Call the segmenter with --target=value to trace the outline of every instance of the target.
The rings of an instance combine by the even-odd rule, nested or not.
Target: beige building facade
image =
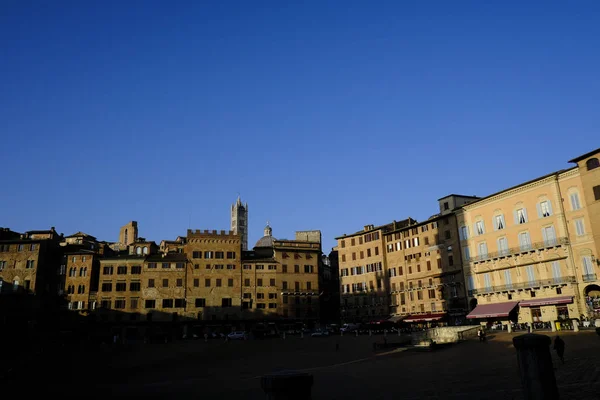
[[[598,158],[599,150],[578,159],[576,167],[550,174],[461,206],[457,212],[457,220],[471,311],[469,318],[501,323],[505,325],[512,323],[545,323],[555,329],[557,321],[579,319],[594,313],[587,299],[598,291],[598,265],[596,259],[598,252],[598,207],[600,196],[594,198],[594,187],[600,185],[600,171],[588,170],[588,160]]]

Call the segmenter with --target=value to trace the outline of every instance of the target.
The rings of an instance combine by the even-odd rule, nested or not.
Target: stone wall
[[[411,334],[412,338],[412,345],[423,345],[428,344],[432,341],[436,343],[455,343],[472,337],[476,337],[479,326],[453,326],[449,327],[439,327],[420,332],[414,332]]]

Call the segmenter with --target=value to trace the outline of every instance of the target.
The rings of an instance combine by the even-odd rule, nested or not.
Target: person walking
[[[564,364],[564,358],[565,342],[557,335],[555,338],[553,347],[561,361],[562,364]]]

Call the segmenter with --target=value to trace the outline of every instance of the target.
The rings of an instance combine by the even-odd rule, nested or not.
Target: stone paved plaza
[[[486,343],[471,340],[432,352],[400,351],[373,352],[372,341],[381,341],[383,337],[362,337],[297,338],[230,342],[216,341],[191,341],[160,345],[146,345],[133,349],[122,349],[116,352],[108,346],[103,353],[104,361],[100,361],[90,380],[92,371],[79,371],[84,377],[74,379],[84,386],[94,396],[165,398],[216,398],[263,399],[259,377],[273,371],[291,369],[309,372],[314,375],[313,399],[339,399],[358,398],[381,399],[522,399],[515,349],[511,338],[519,334],[490,334]],[[565,364],[561,365],[553,352],[553,358],[562,399],[597,399],[600,392],[600,338],[593,332],[561,333],[566,343]],[[388,336],[388,342],[394,342],[394,336]],[[336,353],[336,341],[341,347]]]

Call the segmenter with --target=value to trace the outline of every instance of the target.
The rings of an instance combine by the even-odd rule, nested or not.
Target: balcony
[[[561,237],[553,240],[545,240],[547,241],[533,243],[526,246],[515,247],[496,252],[492,252],[472,257],[469,258],[468,262],[480,262],[492,259],[495,259],[522,254],[538,250],[544,250],[542,249],[557,247],[569,244],[569,239],[565,237]]]
[[[468,291],[469,296],[477,295],[512,291],[544,287],[559,286],[577,282],[575,276],[567,276],[563,277],[555,278],[545,280],[541,280],[518,283],[515,283],[507,285],[494,286],[477,289],[473,289]]]
[[[587,274],[582,276],[582,280],[585,282],[588,282],[597,280],[597,275],[595,274]]]

